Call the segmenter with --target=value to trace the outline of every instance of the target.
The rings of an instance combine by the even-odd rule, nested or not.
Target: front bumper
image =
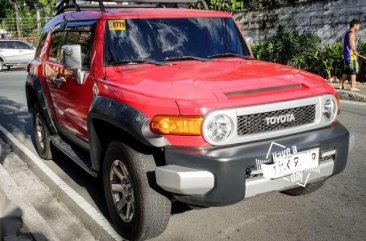
[[[329,127],[282,137],[226,147],[190,148],[184,148],[170,147],[165,149],[165,161],[167,166],[158,167],[155,173],[158,185],[164,189],[172,193],[174,197],[178,200],[189,204],[201,206],[221,206],[233,204],[240,201],[244,198],[271,191],[288,189],[296,186],[296,183],[290,182],[282,178],[277,179],[259,178],[247,178],[247,169],[256,166],[256,159],[262,160],[266,157],[272,142],[288,147],[296,146],[299,152],[313,148],[319,147],[320,151],[320,155],[330,150],[335,150],[336,154],[330,159],[320,161],[320,173],[312,173],[308,181],[313,181],[326,178],[341,172],[345,169],[347,161],[349,148],[349,133],[345,127],[337,121]],[[277,151],[281,151],[281,147],[273,145],[271,152]]]

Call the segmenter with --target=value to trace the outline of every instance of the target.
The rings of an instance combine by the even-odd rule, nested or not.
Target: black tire
[[[10,70],[11,68],[11,66],[7,66],[7,70]]]
[[[113,223],[118,232],[125,238],[129,240],[143,240],[155,237],[163,232],[168,224],[171,212],[171,203],[168,197],[156,191],[155,184],[155,178],[153,174],[156,166],[153,155],[149,155],[138,152],[129,146],[119,141],[115,141],[110,143],[105,154],[103,166],[103,185],[108,208]],[[114,191],[112,196],[112,183],[114,186]],[[118,204],[120,212],[117,209]],[[128,215],[128,210],[131,210]]]
[[[0,73],[2,71],[4,67],[4,63],[2,59],[0,59]]]
[[[50,139],[50,133],[46,123],[41,113],[40,113],[38,105],[37,104],[34,108],[33,117],[33,128],[35,147],[37,152],[41,158],[48,160],[52,159],[53,155],[52,154],[52,145]]]
[[[317,190],[322,187],[326,180],[324,180],[326,179],[310,183],[303,187],[300,186],[295,188],[282,191],[281,192],[281,193],[292,196],[299,196],[309,194]]]

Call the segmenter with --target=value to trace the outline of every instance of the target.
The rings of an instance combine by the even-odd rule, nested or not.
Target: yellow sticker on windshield
[[[109,30],[112,31],[126,31],[126,21],[124,20],[109,20],[108,22],[109,26]]]

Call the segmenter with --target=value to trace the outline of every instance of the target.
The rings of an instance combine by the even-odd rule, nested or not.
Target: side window
[[[68,23],[66,29],[67,33],[66,37],[65,44],[70,45],[79,45],[81,46],[82,56],[82,66],[83,70],[90,70],[91,52],[93,45],[93,40],[96,22],[94,21],[84,21],[82,22],[72,22]]]
[[[35,59],[40,60],[42,57],[43,59],[43,55],[42,51],[44,47],[45,49],[45,45],[47,37],[47,33],[46,31],[42,33],[38,43],[35,55]]]
[[[6,48],[6,44],[5,41],[0,41],[0,49],[5,49]]]
[[[30,45],[27,44],[23,42],[19,41],[15,41],[15,45],[16,49],[31,49]]]
[[[7,49],[15,49],[15,42],[13,41],[2,41],[3,45],[2,48]]]
[[[49,52],[49,60],[57,62],[60,62],[61,48],[64,42],[65,31],[57,31],[57,32],[53,32],[51,36],[51,44]]]

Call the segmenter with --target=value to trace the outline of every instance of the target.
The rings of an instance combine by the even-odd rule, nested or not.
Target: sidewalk
[[[362,84],[357,85],[357,88],[361,90],[357,92],[352,91],[348,90],[352,87],[351,86],[349,83],[345,83],[345,88],[347,89],[338,89],[338,83],[331,83],[331,85],[332,85],[343,100],[347,100],[361,102],[366,102],[366,85],[360,85]]]
[[[0,217],[2,231],[0,240],[9,241],[51,241],[65,240],[82,241],[86,240],[91,241],[96,239],[91,233],[80,221],[66,206],[59,198],[60,193],[56,192],[41,181],[35,173],[29,167],[11,148],[11,147],[0,138],[0,201],[1,199],[0,208],[4,209],[7,205],[11,203],[15,212],[3,212]]]
[[[96,240],[113,241],[122,239],[113,228],[103,214],[89,203],[78,193],[67,184],[55,173],[35,154],[26,147],[13,135],[0,125],[0,143],[2,138],[8,142],[5,146],[10,146],[11,153],[5,155],[5,160],[0,163],[9,174],[21,191],[22,194],[27,197],[27,202],[36,209],[46,221],[46,225],[55,233],[56,238],[47,238],[47,240],[74,240],[72,241]],[[25,223],[34,237],[36,234],[32,228],[32,222],[28,225],[24,218]],[[39,233],[48,236],[43,232]],[[36,241],[40,240],[35,237]],[[0,182],[0,189],[2,186]]]

